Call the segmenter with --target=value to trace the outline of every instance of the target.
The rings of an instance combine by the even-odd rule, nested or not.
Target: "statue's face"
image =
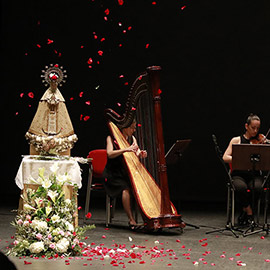
[[[56,81],[51,81],[50,86],[51,90],[54,91],[57,89],[57,85],[58,85]]]

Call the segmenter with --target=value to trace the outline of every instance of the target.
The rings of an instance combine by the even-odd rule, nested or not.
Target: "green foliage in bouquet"
[[[48,257],[55,256],[72,256],[81,254],[83,243],[79,241],[84,237],[84,234],[87,230],[95,228],[94,224],[82,227],[74,227],[74,222],[77,211],[77,206],[76,197],[78,189],[75,184],[73,188],[74,190],[72,199],[65,199],[63,188],[64,183],[70,183],[70,179],[68,175],[57,175],[58,165],[57,161],[50,167],[51,173],[47,179],[44,175],[44,168],[39,168],[39,175],[38,179],[31,179],[33,183],[40,184],[36,191],[29,188],[26,191],[26,196],[22,195],[24,202],[24,210],[19,212],[12,224],[16,229],[15,240],[13,243],[13,247],[9,250],[8,255],[17,256],[44,256]]]

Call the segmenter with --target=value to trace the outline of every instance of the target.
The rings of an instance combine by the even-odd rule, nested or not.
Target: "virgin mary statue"
[[[61,87],[61,82],[66,82],[62,79],[66,78],[65,72],[57,64],[49,66],[43,72],[44,81],[49,87],[41,98],[35,115],[28,131],[25,136],[30,145],[30,155],[70,155],[70,150],[78,139],[74,131],[65,103],[64,99],[58,88],[59,84]]]

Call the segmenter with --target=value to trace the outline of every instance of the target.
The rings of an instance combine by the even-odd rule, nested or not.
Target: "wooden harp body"
[[[126,152],[123,154],[126,167],[128,171],[135,198],[139,207],[147,229],[154,229],[179,227],[183,228],[185,225],[173,204],[171,203],[169,194],[166,163],[165,158],[163,133],[161,116],[160,93],[160,81],[159,77],[161,68],[157,65],[149,68],[136,79],[132,86],[126,105],[125,113],[121,116],[111,109],[106,109],[105,114],[108,120],[108,124],[110,132],[116,145],[120,149],[128,148],[129,144],[120,130],[131,125],[136,113],[138,125],[136,137],[140,148],[147,150],[149,156],[145,159],[146,165],[141,162],[134,152]]]

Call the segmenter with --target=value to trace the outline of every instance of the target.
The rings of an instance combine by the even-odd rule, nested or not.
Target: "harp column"
[[[154,107],[154,118],[156,129],[156,134],[157,160],[157,164],[159,176],[161,193],[161,216],[170,215],[172,214],[172,210],[170,202],[170,198],[168,186],[167,169],[165,157],[164,142],[163,134],[162,119],[161,113],[160,80],[160,73],[162,67],[158,66],[147,67],[147,71],[149,75],[149,79],[152,93],[153,97]]]

